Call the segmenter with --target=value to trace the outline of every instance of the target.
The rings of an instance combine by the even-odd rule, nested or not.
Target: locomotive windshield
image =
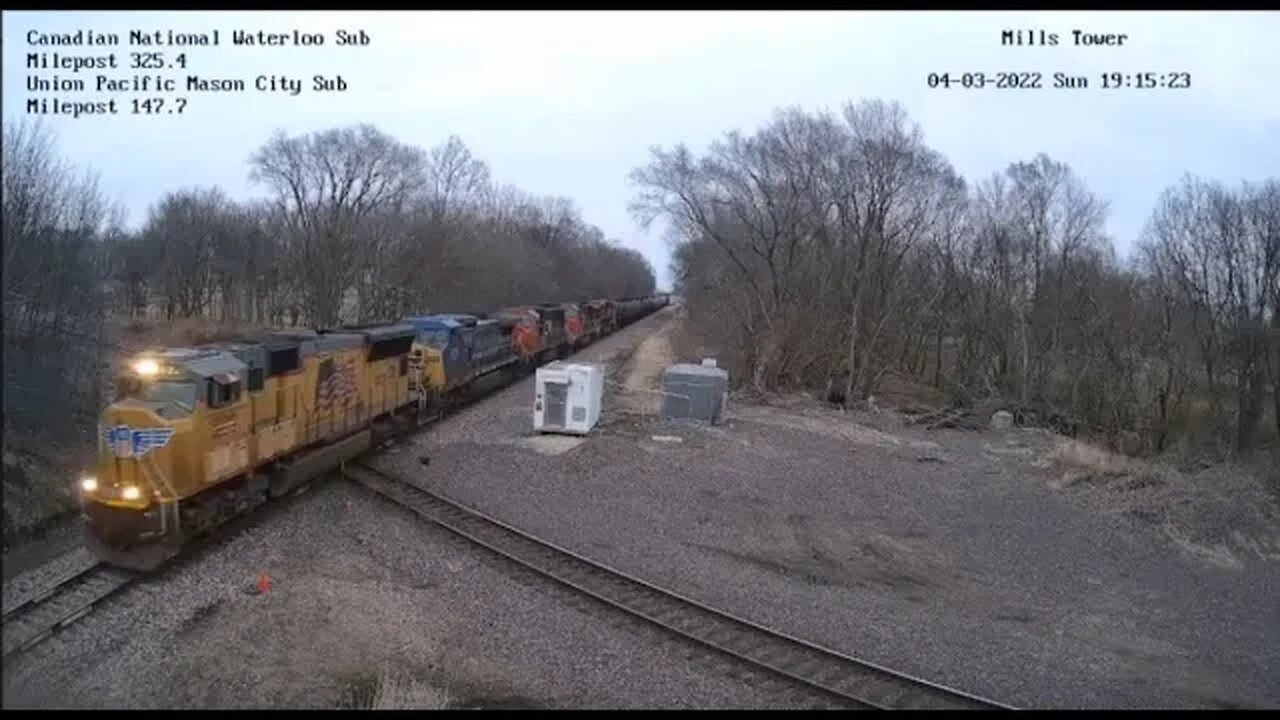
[[[450,331],[446,329],[431,329],[429,330],[423,330],[418,333],[418,341],[424,344],[439,349],[445,348],[449,343],[450,335]]]
[[[176,404],[188,413],[194,409],[197,400],[198,386],[193,382],[171,381],[154,381],[156,382],[143,383],[143,387],[139,397],[147,402]]]
[[[143,380],[131,374],[125,374],[116,381],[115,400],[133,399],[173,407],[185,414],[193,411],[198,397],[198,384],[192,381],[172,380]]]

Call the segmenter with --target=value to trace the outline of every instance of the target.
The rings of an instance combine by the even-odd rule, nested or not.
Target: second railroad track
[[[350,464],[342,470],[348,478],[466,539],[572,589],[700,645],[789,680],[828,700],[855,707],[879,709],[1014,709],[1007,706],[885,668],[764,627],[707,606],[576,554],[444,497],[363,464]]]
[[[33,647],[57,631],[73,623],[93,610],[95,606],[136,580],[138,576],[134,573],[98,563],[94,563],[51,585],[45,591],[32,596],[10,608],[6,608],[3,614],[3,658],[6,660]]]

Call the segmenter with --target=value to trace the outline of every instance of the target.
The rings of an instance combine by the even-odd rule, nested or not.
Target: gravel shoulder
[[[787,407],[730,404],[728,423],[715,427],[658,422],[651,392],[665,363],[698,359],[672,356],[669,328],[663,328],[613,368],[600,428],[588,438],[538,436],[531,431],[532,384],[517,384],[408,446],[380,456],[375,465],[402,474],[503,520],[662,586],[769,626],[915,675],[1018,706],[1076,708],[1280,707],[1280,613],[1275,612],[1280,580],[1277,524],[1261,523],[1241,541],[1219,547],[1208,534],[1184,533],[1133,508],[1132,493],[1073,481],[1051,462],[1057,440],[1040,431],[927,431],[907,427],[892,413],[846,413],[802,403]],[[1174,498],[1165,510],[1178,510],[1192,500]]]

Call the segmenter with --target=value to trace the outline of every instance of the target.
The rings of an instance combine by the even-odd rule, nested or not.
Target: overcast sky
[[[187,69],[164,72],[182,85],[187,74],[244,80],[251,89],[242,93],[174,93],[189,100],[182,115],[128,115],[129,94],[118,94],[122,114],[74,119],[50,116],[64,156],[99,170],[105,191],[125,204],[135,227],[164,191],[215,184],[240,200],[260,192],[248,179],[247,157],[278,127],[295,134],[365,121],[424,149],[457,133],[497,178],[531,192],[571,197],[587,221],[647,255],[666,284],[668,253],[659,230],[640,231],[627,211],[627,172],[646,161],[649,146],[684,142],[699,151],[727,129],[756,130],[780,106],[838,109],[846,100],[874,97],[900,100],[933,145],[972,181],[1043,151],[1069,165],[1112,204],[1108,228],[1122,254],[1131,245],[1161,190],[1187,172],[1232,183],[1280,174],[1280,15],[1273,13],[900,12],[425,12],[237,12],[4,12],[3,97],[5,123],[20,117],[30,97],[27,75],[93,78],[99,72],[125,79],[130,51],[163,50],[172,60],[181,49],[130,47],[128,31],[220,32],[221,46],[186,48]],[[1036,71],[1046,74],[1040,90],[930,89],[928,73]],[[116,52],[122,69],[111,71],[28,71],[25,55],[43,50],[85,56]],[[1190,73],[1191,89],[1102,89],[1099,74],[1111,72]],[[324,47],[236,48],[229,37],[234,30],[324,33]],[[52,34],[82,30],[121,35],[119,47],[36,47],[27,43],[29,30]],[[1001,47],[1002,29],[1058,33],[1058,46]],[[285,75],[305,83],[301,95],[256,92],[257,75]],[[1072,30],[1128,35],[1121,47],[1074,47]],[[1056,71],[1089,77],[1087,90],[1053,89],[1049,77]],[[309,86],[316,74],[342,77],[349,89],[340,93],[314,93]],[[334,31],[366,32],[367,47],[337,47]],[[58,94],[59,99],[84,102],[111,97],[90,92]]]

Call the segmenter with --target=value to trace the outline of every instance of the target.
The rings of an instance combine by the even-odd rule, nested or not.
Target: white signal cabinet
[[[588,434],[598,421],[601,410],[603,391],[603,367],[597,364],[567,363],[556,361],[536,370],[535,384],[534,425],[535,431],[574,434]]]

